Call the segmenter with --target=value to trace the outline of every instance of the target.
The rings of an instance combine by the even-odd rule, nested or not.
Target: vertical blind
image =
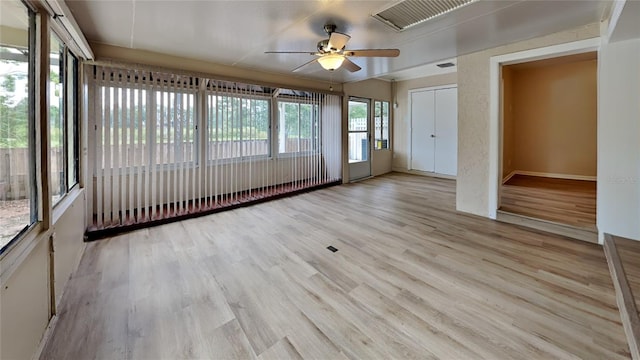
[[[124,226],[203,212],[335,182],[341,178],[341,100],[339,96],[290,89],[274,88],[152,71],[130,70],[98,66],[88,67],[88,84],[90,103],[89,159],[93,177],[90,203],[93,210],[93,230]]]

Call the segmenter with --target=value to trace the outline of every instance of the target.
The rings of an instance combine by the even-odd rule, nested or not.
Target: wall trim
[[[599,50],[601,43],[600,36],[595,38],[560,44],[490,57],[489,70],[490,74],[489,103],[489,162],[488,217],[495,220],[497,216],[497,210],[499,206],[499,199],[502,171],[501,159],[502,155],[502,138],[501,133],[502,121],[500,108],[501,100],[500,80],[501,76],[501,66],[556,57]]]
[[[42,354],[47,343],[49,339],[53,333],[56,327],[58,320],[58,316],[54,314],[51,318],[42,336],[39,344],[31,359],[32,360],[37,360],[41,358]]]
[[[428,172],[417,170],[402,168],[396,167],[392,167],[392,172],[397,172],[428,177],[439,178],[443,179],[456,180],[456,179],[458,177],[449,175],[436,173],[434,172]]]
[[[515,175],[516,175],[517,171],[516,170],[512,170],[507,176],[502,179],[502,184],[504,184],[508,181]]]
[[[568,174],[555,173],[539,172],[527,171],[519,170],[514,170],[508,175],[503,180],[503,184],[507,182],[511,178],[516,175],[532,176],[549,178],[564,179],[570,180],[589,181],[596,181],[598,177],[594,176]]]

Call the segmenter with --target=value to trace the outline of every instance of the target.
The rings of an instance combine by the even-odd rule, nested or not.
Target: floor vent
[[[450,12],[477,0],[404,0],[399,2],[395,2],[392,6],[372,15],[375,18],[394,28],[395,30],[402,31],[429,20]]]

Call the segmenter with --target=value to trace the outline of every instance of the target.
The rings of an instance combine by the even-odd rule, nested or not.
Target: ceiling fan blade
[[[332,32],[329,39],[328,45],[329,49],[340,50],[342,50],[350,39],[350,36],[345,34],[336,32]]]
[[[356,72],[360,70],[362,68],[347,58],[345,58],[343,62],[341,67],[351,72]]]
[[[318,60],[317,58],[303,64],[292,70],[292,72],[297,72],[308,65],[313,63],[317,61]]]
[[[268,54],[305,54],[314,55],[318,54],[316,52],[300,51],[266,51],[263,53]]]
[[[400,52],[398,49],[364,49],[360,50],[345,50],[342,54],[346,56],[361,57],[395,57],[399,56]]]

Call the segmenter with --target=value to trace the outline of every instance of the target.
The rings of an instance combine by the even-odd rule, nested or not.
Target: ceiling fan
[[[317,61],[325,70],[333,71],[341,67],[341,66],[351,72],[356,72],[362,68],[350,60],[349,57],[397,57],[401,52],[397,49],[372,49],[350,50],[344,49],[351,36],[347,34],[336,32],[336,25],[328,24],[323,27],[329,38],[322,40],[317,43],[317,51],[313,52],[303,51],[267,51],[264,53],[273,54],[307,54],[316,56],[318,57],[294,69],[293,73],[312,63]]]

